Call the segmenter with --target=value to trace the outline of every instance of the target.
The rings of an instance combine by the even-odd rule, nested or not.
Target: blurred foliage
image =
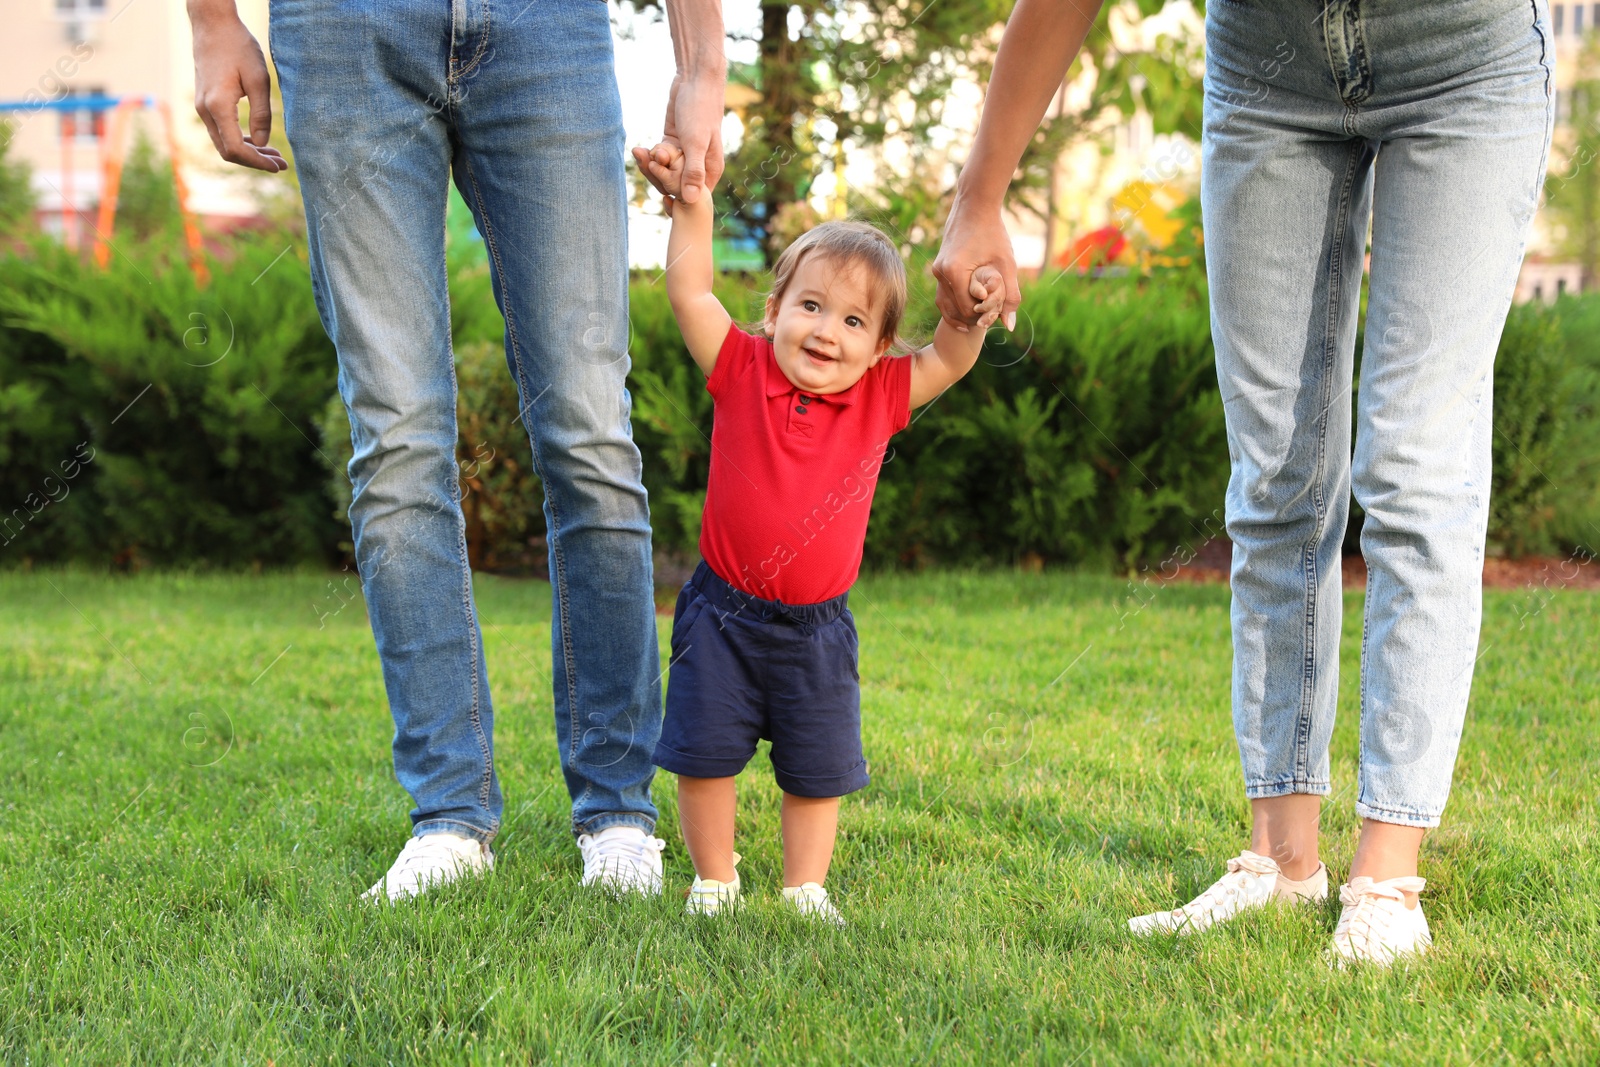
[[[104,272],[53,242],[38,239],[22,253],[0,257],[0,429],[0,505],[25,527],[4,549],[9,558],[82,559],[124,565],[203,562],[226,566],[332,560],[339,530],[329,511],[322,461],[310,436],[313,418],[334,388],[336,360],[315,312],[306,270],[282,233],[240,237],[227,261],[214,263],[211,284],[201,290],[186,268],[181,241],[117,242],[119,252]],[[70,500],[43,503],[44,477],[61,474],[60,464],[84,447],[94,456],[72,480]]]
[[[1560,298],[1552,308],[1539,310],[1556,322],[1565,350],[1562,386],[1545,401],[1549,406],[1565,406],[1547,503],[1549,516],[1541,531],[1544,545],[1564,552],[1579,546],[1600,556],[1600,291],[1581,296],[1571,295]],[[1496,426],[1508,428],[1513,420],[1497,411]],[[1502,371],[1497,366],[1497,390]]]
[[[1578,376],[1572,373],[1563,336],[1552,314],[1537,302],[1514,307],[1507,319],[1495,365],[1493,402],[1495,419],[1493,489],[1490,499],[1490,552],[1516,556],[1553,549],[1549,529],[1560,484],[1565,481],[1571,457],[1567,447],[1572,430]]]
[[[168,157],[158,152],[143,125],[136,127],[132,145],[126,153],[118,193],[113,238],[123,241],[130,239],[142,242],[179,225],[182,221]]]
[[[1560,253],[1575,258],[1582,266],[1581,290],[1588,292],[1600,287],[1600,33],[1589,32],[1576,58],[1579,77],[1561,92],[1570,111],[1555,133],[1555,153],[1546,179],[1543,218],[1553,232]]]
[[[994,331],[974,372],[918,415],[911,431],[895,441],[893,461],[885,465],[868,548],[874,563],[1046,561],[1126,567],[1208,539],[1221,523],[1204,521],[1221,502],[1227,479],[1227,453],[1203,291],[1180,275],[1093,279],[1062,273],[1025,287],[1017,333]]]
[[[17,124],[13,119],[0,120],[0,238],[24,233],[33,229],[36,198],[31,185],[31,168],[23,161],[13,158],[12,147]]]
[[[964,159],[975,130],[943,130],[946,106],[960,84],[987,85],[1011,0],[763,0],[755,63],[730,65],[729,81],[751,91],[752,102],[739,108],[745,133],[727,157],[725,178],[714,191],[724,232],[753,239],[765,252],[769,266],[782,247],[774,231],[783,208],[807,197],[816,178],[841,169],[841,146],[879,150],[899,141],[919,162],[906,173],[880,172],[871,191],[851,190],[851,209],[895,219],[895,232],[916,243],[914,231],[938,228],[948,209],[955,171]],[[1114,31],[1162,11],[1176,0],[1112,0],[1104,4],[1068,79],[1088,74],[1091,87],[1085,107],[1047,118],[1025,150],[1013,194],[1020,206],[1041,212],[1051,164],[1068,144],[1104,129],[1107,119],[1149,113],[1156,133],[1181,131],[1198,140],[1201,102],[1200,42],[1158,34],[1147,47],[1136,47],[1131,34]],[[662,14],[663,0],[633,0],[636,9]]]
[[[316,314],[299,236],[278,230],[236,237],[203,289],[189,275],[180,234],[172,227],[141,242],[122,242],[105,272],[43,238],[0,258],[0,564],[71,559],[118,566],[334,563],[349,558],[349,426],[335,386],[336,360]],[[1049,275],[1028,286],[1016,334],[993,333],[974,372],[917,415],[883,467],[866,550],[869,566],[919,567],[953,563],[1063,563],[1127,569],[1204,541],[1218,530],[1228,466],[1202,272],[1193,260],[1184,268],[1121,276]],[[1497,362],[1491,550],[1514,555],[1600,544],[1600,295],[1513,308]],[[446,229],[460,406],[458,455],[471,561],[478,567],[541,574],[545,563],[542,494],[503,350],[503,328],[471,217],[456,209]],[[644,273],[631,284],[630,393],[658,548],[671,557],[694,559],[709,462],[711,401],[686,351],[659,279]],[[936,321],[923,248],[913,256],[907,338],[928,338]],[[721,278],[719,296],[741,325],[755,330],[765,276]]]

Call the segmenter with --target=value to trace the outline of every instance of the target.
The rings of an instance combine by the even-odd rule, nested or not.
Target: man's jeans
[[[1361,541],[1368,568],[1362,653],[1359,816],[1385,822],[1435,827],[1446,804],[1477,652],[1491,460],[1493,362],[1543,178],[1552,122],[1552,52],[1545,0],[1213,0],[1208,7],[1202,198],[1217,366],[1225,401],[1232,472],[1226,522],[1233,544],[1234,720],[1249,798],[1328,793],[1341,625],[1340,552],[1352,489],[1365,514]],[[1369,221],[1371,225],[1370,290],[1351,455],[1353,354]]]
[[[607,5],[599,0],[381,0],[271,0],[271,41],[306,209],[313,286],[320,314],[339,355],[338,384],[352,424],[352,522],[356,555],[396,728],[393,750],[397,778],[414,798],[414,833],[451,831],[489,842],[501,828],[502,796],[492,757],[492,706],[467,557],[457,464],[456,392],[444,246],[447,193],[452,174],[486,242],[496,297],[506,320],[506,350],[546,496],[556,730],[576,833],[622,824],[654,829],[650,760],[660,730],[660,691],[647,502],[630,421],[623,127]]]

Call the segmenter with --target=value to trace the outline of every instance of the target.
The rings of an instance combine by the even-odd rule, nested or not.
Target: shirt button
[[[796,412],[803,415],[807,413],[807,408],[804,406],[797,406],[795,409]]]
[[[803,405],[808,405],[812,402],[813,398],[809,396],[802,395],[800,398],[800,403]]]

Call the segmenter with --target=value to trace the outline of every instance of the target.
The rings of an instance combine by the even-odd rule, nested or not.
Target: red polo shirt
[[[872,499],[890,436],[909,425],[911,364],[909,357],[884,357],[847,391],[829,395],[808,394],[794,386],[779,369],[771,341],[730,327],[706,386],[714,401],[711,462],[700,544],[701,556],[719,577],[753,596],[793,604],[813,604],[845,593],[858,576]]]

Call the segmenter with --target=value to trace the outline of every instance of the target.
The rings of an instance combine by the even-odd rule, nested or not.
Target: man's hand
[[[279,151],[269,146],[272,122],[269,74],[260,46],[238,17],[230,0],[227,4],[193,2],[190,7],[196,72],[196,110],[222,159],[249,168],[276,173],[289,167]],[[238,119],[238,101],[248,97],[250,135],[242,135]]]
[[[687,77],[680,74],[675,76],[664,121],[663,140],[680,147],[685,155],[681,199],[693,204],[720,180],[724,167],[720,133],[723,118],[726,83],[725,77]]]
[[[663,128],[662,144],[683,152],[682,183],[674,190],[667,190],[647,163],[651,155],[636,147],[633,152],[647,178],[665,196],[677,197],[688,203],[694,203],[711,189],[722,176],[724,165],[720,134],[726,77],[711,76],[693,77],[680,74],[675,76],[671,87]]]
[[[940,250],[931,270],[938,282],[936,302],[943,318],[954,328],[963,332],[975,325],[986,328],[1003,315],[1007,330],[1015,329],[1015,313],[1021,301],[1012,246],[997,209],[979,212],[967,209],[958,194],[948,218]],[[979,286],[980,273],[987,283]]]
[[[637,146],[631,150],[641,170],[651,182],[663,195],[664,211],[668,217],[672,217],[674,201],[683,197],[684,177],[687,156],[684,151],[675,144],[664,140],[648,151]]]

